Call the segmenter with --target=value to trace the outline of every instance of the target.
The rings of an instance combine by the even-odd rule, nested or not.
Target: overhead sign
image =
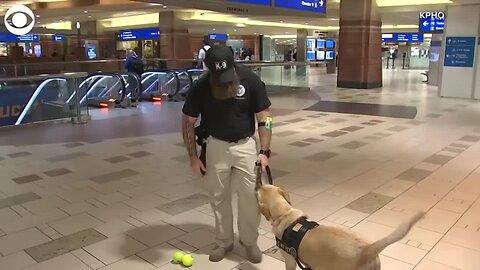
[[[228,40],[228,34],[209,34],[209,40],[220,41],[224,41]]]
[[[17,40],[23,42],[38,42],[40,40],[39,35],[31,34],[28,34],[24,35],[16,36]]]
[[[420,12],[419,15],[419,26],[420,32],[427,33],[440,33],[444,32],[445,28],[445,21],[446,17],[445,12]]]
[[[228,1],[234,2],[250,4],[261,5],[272,6],[272,0],[230,0]]]
[[[387,34],[382,34],[382,41],[387,42],[407,42],[411,43],[422,42],[424,41],[424,35],[421,33],[391,33]]]
[[[328,0],[276,0],[275,5],[276,7],[292,9],[304,11],[308,11],[326,14],[326,1]]]
[[[38,42],[40,39],[39,35],[34,34],[30,34],[22,35],[18,36],[7,32],[0,32],[0,42]]]
[[[65,36],[63,35],[54,35],[53,38],[54,41],[59,42],[63,41],[65,40]]]
[[[477,44],[476,37],[447,37],[446,42],[445,59],[444,66],[451,67],[473,67],[475,54],[475,48]]]
[[[119,35],[119,39],[123,41],[137,40],[158,39],[160,36],[160,30],[157,28],[151,28],[147,29],[142,29],[126,30],[120,31]]]

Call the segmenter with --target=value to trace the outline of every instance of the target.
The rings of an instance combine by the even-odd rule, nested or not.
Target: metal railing
[[[10,77],[0,78],[0,106],[3,112],[0,116],[0,126],[13,126],[63,119],[71,119],[72,123],[86,123],[89,117],[88,106],[81,106],[81,97],[86,93],[82,93],[84,88],[79,87],[81,82],[89,75],[84,72],[78,73],[68,73],[18,77]]]

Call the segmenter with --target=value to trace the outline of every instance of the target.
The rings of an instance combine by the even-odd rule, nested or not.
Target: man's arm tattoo
[[[187,150],[190,157],[197,156],[197,151],[195,135],[195,129],[194,127],[196,119],[194,120],[191,118],[185,115],[183,115],[182,120],[182,127],[184,144],[185,144]]]

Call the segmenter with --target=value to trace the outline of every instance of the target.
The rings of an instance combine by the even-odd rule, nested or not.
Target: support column
[[[305,29],[298,29],[297,32],[297,57],[296,61],[301,62],[305,62],[306,60],[306,50],[307,50],[306,46],[306,42],[308,34],[308,31]]]
[[[183,19],[182,20],[182,15],[186,15],[179,12],[170,11],[159,13],[160,19],[159,25],[161,34],[160,37],[160,57],[163,59],[179,59],[176,61],[168,61],[167,66],[169,68],[183,68],[190,67],[192,64],[193,57],[190,45],[190,38],[188,28]]]
[[[338,69],[337,87],[348,88],[366,89],[382,87],[381,32],[382,21],[377,7],[376,0],[342,0],[340,6],[340,30],[339,34]]]
[[[474,5],[450,6],[447,9],[446,26],[443,39],[441,53],[442,65],[440,79],[439,96],[444,97],[475,99],[480,99],[480,48],[479,44],[480,26],[480,5]]]

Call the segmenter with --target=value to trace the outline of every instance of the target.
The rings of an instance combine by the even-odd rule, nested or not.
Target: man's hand
[[[190,159],[191,167],[193,172],[198,175],[201,176],[203,176],[205,172],[206,174],[206,169],[202,161],[196,156],[192,156]]]
[[[259,154],[258,158],[258,162],[262,167],[263,170],[265,170],[268,165],[269,167],[269,159],[266,155],[262,154]]]

